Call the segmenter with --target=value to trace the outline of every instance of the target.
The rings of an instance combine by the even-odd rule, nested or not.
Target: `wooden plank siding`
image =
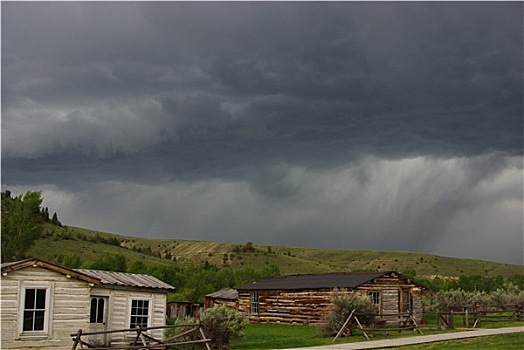
[[[113,289],[103,288],[96,286],[92,288],[91,295],[102,296],[109,297],[108,316],[109,330],[129,329],[131,301],[133,299],[145,299],[150,300],[150,322],[149,327],[165,326],[167,296],[164,294],[135,291],[125,291]],[[134,333],[129,332],[127,333],[118,333],[110,334],[110,342],[113,343],[125,342],[135,337]],[[152,336],[159,339],[163,337],[163,330],[153,330],[149,332],[153,335]]]
[[[85,328],[89,321],[89,293],[90,287],[88,283],[68,278],[63,274],[38,267],[30,267],[16,271],[8,272],[2,279],[1,297],[2,301],[1,310],[1,348],[6,349],[18,349],[22,350],[38,348],[43,350],[50,349],[71,349],[71,343],[70,332],[75,332],[81,328]],[[49,304],[46,310],[46,315],[48,322],[48,331],[46,335],[38,336],[29,336],[20,332],[21,326],[20,308],[23,303],[21,292],[23,288],[43,287],[48,288],[49,296]]]
[[[107,297],[107,330],[130,329],[131,305],[133,299],[149,300],[149,327],[165,326],[167,295],[167,290],[141,287],[120,286],[101,284],[100,280],[51,264],[36,260],[27,262],[23,261],[20,269],[13,268],[17,263],[2,266],[1,285],[1,313],[0,317],[1,335],[0,349],[38,350],[70,350],[73,344],[71,335],[81,329],[85,332],[89,332],[91,326],[96,325],[90,323],[91,297]],[[47,327],[44,331],[30,332],[22,332],[23,325],[24,299],[24,288],[46,288],[46,305],[45,314]],[[111,334],[113,342],[128,342],[136,337],[136,333],[129,332],[127,338],[123,332]],[[163,338],[163,330],[150,330],[152,336],[158,339]],[[136,278],[147,279],[147,275],[141,275]],[[132,279],[135,275],[127,274],[126,278]]]

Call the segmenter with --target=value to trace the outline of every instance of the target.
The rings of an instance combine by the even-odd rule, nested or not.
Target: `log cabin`
[[[167,294],[175,291],[174,287],[149,275],[145,275],[95,270],[71,269],[37,259],[29,259],[21,261],[1,264],[1,349],[31,349],[71,349],[73,343],[70,334],[80,330],[91,332],[142,327],[165,326],[165,319]],[[113,343],[125,342],[134,334],[118,333],[89,336],[89,342],[98,346],[109,346]],[[162,330],[152,330],[152,336],[162,338]]]
[[[384,272],[346,273],[312,274],[283,276],[266,278],[237,287],[238,295],[238,310],[248,316],[250,322],[276,323],[320,324],[330,309],[332,293],[335,289],[343,290],[347,293],[357,293],[369,297],[381,322],[390,325],[398,324],[399,318],[398,313],[410,311],[417,322],[422,321],[423,303],[422,299],[425,287],[394,271]]]
[[[219,306],[223,305],[231,309],[238,310],[238,291],[235,289],[225,289],[217,292],[212,293],[205,296],[205,309],[211,308],[215,306]]]

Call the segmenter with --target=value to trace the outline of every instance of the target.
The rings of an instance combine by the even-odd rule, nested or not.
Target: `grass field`
[[[258,324],[249,324],[245,330],[245,335],[242,339],[235,341],[232,345],[232,350],[243,349],[279,349],[305,347],[339,344],[355,342],[365,342],[366,338],[356,330],[354,337],[342,338],[333,343],[331,337],[322,337],[316,327],[311,326],[307,327],[298,325]],[[495,349],[522,350],[524,347],[524,333],[518,333],[514,334],[509,334],[440,342],[424,344],[413,346],[400,347],[395,349],[407,349],[411,350],[418,349]],[[387,335],[369,333],[375,340],[382,339],[392,339],[402,337],[418,336],[418,333],[393,331]],[[427,327],[423,329],[424,335],[435,334],[440,334],[443,332],[433,327]],[[523,326],[524,322],[508,322],[503,326]],[[458,330],[451,330],[447,332],[455,332]]]

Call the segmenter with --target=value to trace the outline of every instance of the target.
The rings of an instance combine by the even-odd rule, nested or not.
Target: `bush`
[[[247,321],[244,316],[240,313],[223,306],[218,306],[207,310],[201,315],[201,322],[205,336],[211,339],[211,345],[215,348],[229,348],[232,340],[239,338],[243,336],[243,330],[247,323]]]
[[[164,333],[164,337],[169,343],[180,342],[192,341],[202,339],[202,337],[199,331],[193,332],[183,336],[178,337],[175,339],[168,339],[174,337],[189,330],[191,326],[185,327],[181,325],[187,325],[198,326],[198,320],[192,317],[187,316],[183,318],[169,318],[166,323],[169,325],[174,325],[179,327],[167,328]],[[170,349],[182,349],[186,350],[201,349],[203,344],[193,344],[177,345],[168,348]]]
[[[336,335],[342,327],[352,311],[356,309],[358,313],[358,318],[361,323],[367,323],[372,322],[374,310],[370,298],[364,295],[354,293],[348,294],[347,290],[333,290],[331,297],[331,301],[332,307],[319,326],[321,333],[326,336]],[[347,328],[351,330],[352,324]]]
[[[484,308],[493,309],[499,309],[510,306],[520,305],[524,303],[524,292],[510,282],[504,288],[500,288],[490,293],[482,292],[478,291],[470,292],[459,289],[439,292],[424,298],[425,311],[448,310],[454,310],[458,311],[465,307],[471,307],[478,301]]]

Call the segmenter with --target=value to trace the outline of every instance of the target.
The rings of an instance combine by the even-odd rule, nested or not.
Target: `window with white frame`
[[[254,292],[252,293],[251,294],[251,314],[258,314],[259,310],[259,297],[258,293]]]
[[[47,331],[47,321],[48,313],[47,309],[48,305],[48,292],[47,288],[25,288],[24,291],[22,332],[43,332]]]
[[[148,327],[149,321],[149,316],[150,300],[144,299],[131,299],[130,322],[130,328],[144,327]]]

